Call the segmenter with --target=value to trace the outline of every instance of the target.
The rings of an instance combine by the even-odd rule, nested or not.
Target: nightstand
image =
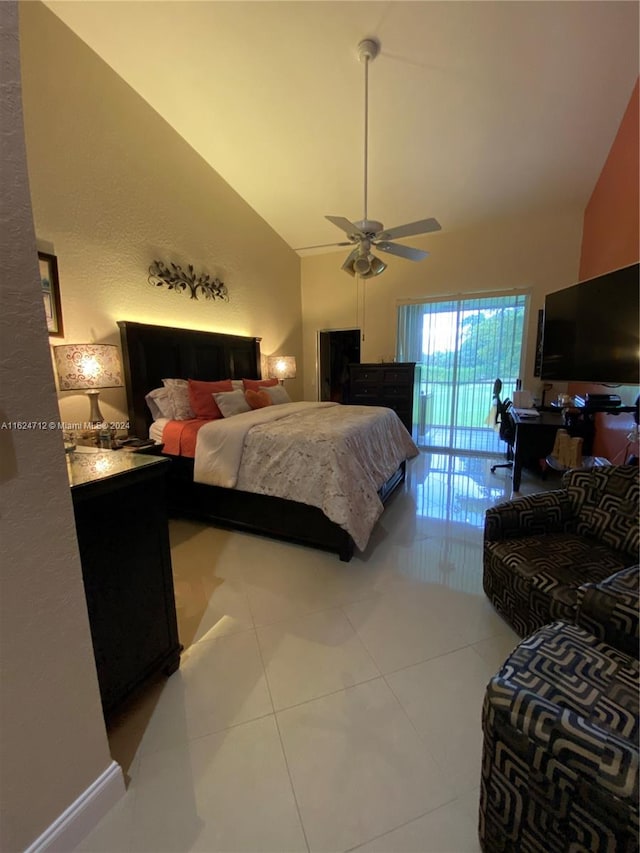
[[[123,446],[118,449],[128,453],[138,453],[154,455],[161,455],[164,447],[164,443],[157,443],[140,447],[130,446]]]
[[[87,448],[66,455],[93,647],[105,720],[131,695],[159,672],[169,675],[178,668],[181,648],[178,636],[166,506],[165,480],[170,461],[162,457]]]

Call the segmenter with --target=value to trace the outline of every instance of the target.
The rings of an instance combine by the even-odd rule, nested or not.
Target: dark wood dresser
[[[169,675],[178,668],[181,648],[178,638],[166,505],[165,478],[170,461],[160,457],[106,450],[92,453],[68,453],[68,468],[89,618],[100,692],[106,722],[124,700],[159,671]]]
[[[409,362],[400,363],[366,363],[350,365],[350,404],[357,405],[385,406],[394,410],[409,432],[412,432],[414,382],[415,363]]]

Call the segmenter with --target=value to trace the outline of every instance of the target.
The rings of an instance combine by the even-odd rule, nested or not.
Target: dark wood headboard
[[[119,320],[124,373],[126,385],[130,431],[138,437],[147,437],[152,418],[144,397],[149,391],[162,386],[163,378],[178,378],[216,381],[222,379],[261,378],[260,338],[248,337],[151,325]]]

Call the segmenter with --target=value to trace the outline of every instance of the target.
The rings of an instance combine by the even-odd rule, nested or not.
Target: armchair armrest
[[[599,639],[636,659],[640,659],[640,566],[636,565],[623,569],[601,582],[583,584],[578,590],[576,624],[587,630]]]
[[[565,490],[557,490],[517,498],[488,509],[485,514],[484,541],[493,541],[558,532],[568,532],[573,530],[577,521],[571,501]]]

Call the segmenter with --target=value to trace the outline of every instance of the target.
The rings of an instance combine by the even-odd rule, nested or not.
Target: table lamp
[[[99,395],[101,388],[122,387],[123,383],[120,363],[117,346],[102,344],[72,344],[54,346],[54,358],[61,391],[85,390],[90,402],[89,422],[94,426],[105,421],[99,407]]]
[[[277,378],[282,385],[285,379],[296,377],[296,359],[292,356],[270,356],[267,360],[267,366],[268,378]]]

